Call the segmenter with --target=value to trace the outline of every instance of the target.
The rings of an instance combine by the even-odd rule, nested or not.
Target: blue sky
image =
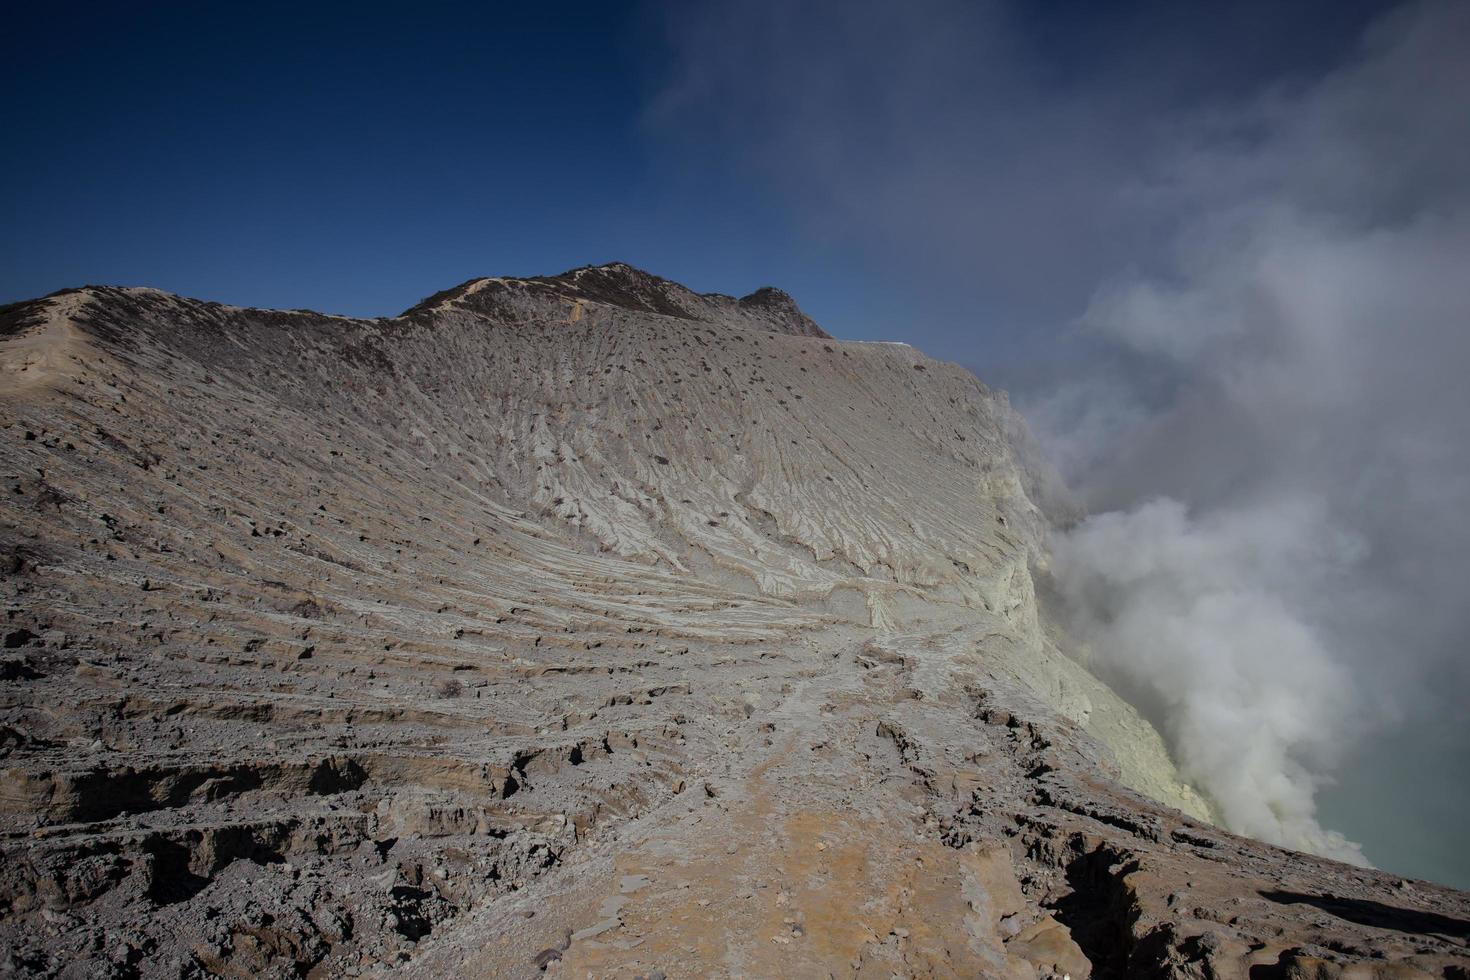
[[[831,318],[859,317],[865,305],[841,298],[854,266],[842,248],[794,234],[776,199],[757,188],[721,183],[671,152],[645,116],[671,55],[657,9],[621,3],[345,5],[109,4],[87,6],[35,5],[8,14],[0,122],[8,143],[0,162],[0,207],[6,230],[0,256],[0,299],[10,301],[81,283],[145,284],[221,301],[368,315],[394,314],[429,293],[478,274],[546,274],[592,262],[622,259],[705,290],[744,291],[772,281],[813,298]]]

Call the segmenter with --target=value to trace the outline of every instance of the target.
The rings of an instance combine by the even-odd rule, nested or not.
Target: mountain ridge
[[[101,295],[115,291],[165,295],[181,301],[267,313],[309,315],[360,321],[400,320],[431,312],[447,304],[461,303],[487,287],[532,289],[636,311],[689,319],[704,319],[698,314],[718,313],[739,316],[739,311],[747,311],[747,325],[797,335],[832,339],[803,312],[789,294],[775,286],[761,286],[741,298],[717,292],[698,293],[677,283],[616,260],[598,265],[581,266],[553,276],[475,277],[432,294],[396,315],[365,317],[329,313],[307,308],[278,308],[224,304],[150,287],[94,284],[59,289],[44,296],[0,305],[0,338],[17,331],[19,317],[35,313],[46,301],[73,294],[86,293]],[[497,305],[480,302],[467,306],[489,314],[497,313]]]
[[[681,285],[619,261],[596,265],[582,266],[554,276],[506,277],[478,277],[432,295],[399,315],[408,316],[431,311],[447,303],[465,304],[472,309],[497,309],[480,294],[487,289],[493,294],[512,289],[547,290],[567,298],[616,306],[630,310],[687,319],[718,320],[757,311],[771,316],[751,316],[750,320],[776,332],[830,339],[829,335],[799,309],[792,296],[772,286],[760,287],[740,299],[723,293],[697,293]]]

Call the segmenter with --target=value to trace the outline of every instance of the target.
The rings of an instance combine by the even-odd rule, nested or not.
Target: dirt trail
[[[823,670],[791,684],[779,706],[736,732],[736,765],[730,775],[687,786],[682,804],[621,828],[618,845],[580,880],[584,903],[569,915],[570,941],[550,968],[560,976],[685,976],[1037,976],[1032,964],[1006,951],[999,921],[1026,908],[1006,848],[947,848],[934,831],[923,786],[903,767],[900,752],[878,729],[886,685],[865,685],[853,657],[822,655]],[[515,976],[528,970],[523,950],[493,944],[463,957],[482,977]]]
[[[1001,964],[973,949],[979,939],[997,939],[966,903],[990,898],[963,862],[936,841],[910,847],[914,828],[885,817],[824,808],[795,809],[773,804],[769,786],[757,775],[741,789],[751,802],[738,811],[680,823],[658,838],[618,858],[619,927],[572,943],[561,964],[565,975],[630,976],[662,968],[684,976],[820,976],[828,974],[889,977],[897,965],[913,975],[976,976]]]

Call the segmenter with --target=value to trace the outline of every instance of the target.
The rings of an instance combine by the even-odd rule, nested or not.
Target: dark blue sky
[[[10,13],[4,63],[3,257],[0,261],[0,297],[15,299],[85,282],[144,284],[230,302],[374,315],[398,312],[426,294],[474,275],[543,273],[619,257],[706,288],[741,289],[799,268],[798,281],[820,273],[825,261],[786,236],[772,203],[737,188],[717,188],[661,162],[640,120],[665,51],[659,26],[647,9],[613,3],[546,5],[418,4],[396,7],[189,3],[40,8]]]
[[[0,161],[0,302],[84,283],[143,284],[226,302],[370,315],[393,314],[435,290],[476,275],[549,273],[589,262],[622,259],[701,289],[740,293],[766,283],[783,286],[839,336],[916,338],[942,355],[966,358],[966,344],[943,325],[956,306],[869,239],[812,221],[790,187],[745,154],[764,134],[721,128],[720,104],[671,115],[656,110],[690,57],[692,5],[593,3],[242,4],[134,3],[15,5],[6,15],[0,119],[5,145]],[[1309,4],[1316,19],[1270,12],[1275,4],[1245,4],[1201,18],[1201,6],[1140,3],[1100,5],[1073,1],[1018,6],[1016,31],[1045,83],[1063,89],[1103,76],[1167,73],[1180,98],[1205,98],[1328,58],[1360,28],[1367,5]],[[1007,295],[992,305],[1004,324],[1026,319],[1025,298]],[[824,45],[820,18],[789,27]],[[1281,31],[1286,21],[1312,23],[1311,31]]]

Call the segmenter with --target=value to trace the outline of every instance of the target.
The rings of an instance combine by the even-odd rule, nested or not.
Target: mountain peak
[[[759,307],[800,312],[794,299],[790,294],[778,288],[771,286],[762,286],[743,297],[738,301],[742,306],[751,307]]]
[[[766,285],[739,299],[722,293],[698,293],[678,283],[620,261],[584,266],[551,276],[478,278],[432,295],[403,313],[405,317],[448,308],[465,310],[491,316],[502,316],[530,305],[540,308],[548,302],[584,310],[589,304],[676,318],[793,335],[826,338],[830,336],[800,309],[795,300],[784,291]]]

